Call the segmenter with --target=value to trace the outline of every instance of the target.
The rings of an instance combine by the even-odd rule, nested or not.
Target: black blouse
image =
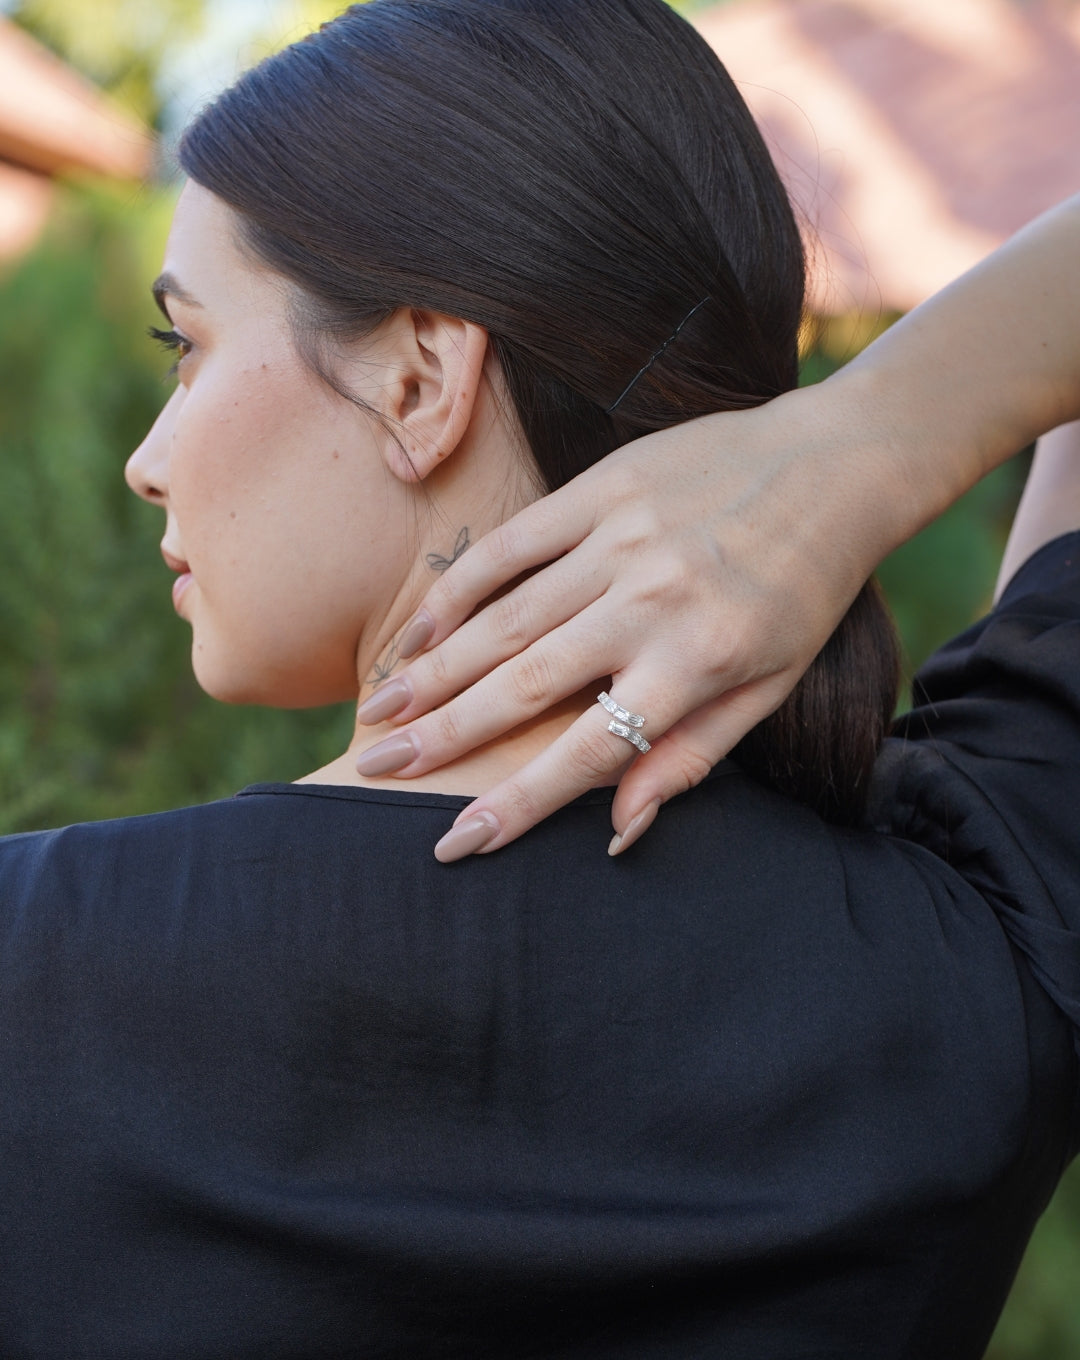
[[[961,1360],[982,1354],[1034,1222],[1078,1144],[1076,1032],[1080,1017],[1080,533],[1049,544],[1020,571],[997,609],[924,668],[914,708],[881,754],[871,830],[833,829],[722,763],[701,788],[667,806],[644,841],[616,861],[606,857],[611,791],[588,795],[500,853],[439,867],[430,850],[466,800],[437,794],[268,784],[210,806],[0,839],[0,1353],[6,1358],[487,1357]]]

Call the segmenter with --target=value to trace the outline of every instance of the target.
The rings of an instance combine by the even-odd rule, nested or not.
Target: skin
[[[260,264],[242,247],[235,214],[208,191],[189,183],[180,197],[155,293],[174,331],[169,341],[178,355],[176,390],[125,469],[130,488],[167,515],[162,552],[177,574],[173,604],[192,629],[192,660],[197,680],[209,694],[226,701],[299,708],[356,698],[395,668],[398,636],[434,578],[468,542],[468,533],[484,533],[537,495],[518,429],[509,423],[483,329],[453,318],[403,309],[335,357],[336,375],[368,409],[340,396],[302,360],[289,323],[292,286]],[[416,787],[465,794],[506,776],[556,739],[594,699],[570,694],[560,704],[416,781]],[[392,786],[387,778],[358,772],[355,758],[372,734],[365,726],[338,760],[306,777],[319,782]]]
[[[644,715],[652,750],[623,773],[613,806],[614,852],[624,850],[649,827],[662,803],[692,786],[789,693],[878,562],[992,469],[1049,429],[1080,418],[1080,201],[1078,196],[1045,214],[977,267],[910,314],[826,383],[782,396],[757,410],[712,416],[629,444],[479,542],[429,589],[411,635],[428,648],[397,678],[401,691],[392,721],[408,730],[418,754],[399,774],[421,776],[583,684],[587,676],[607,672],[617,700]],[[497,830],[481,848],[498,849],[596,782],[612,778],[622,754],[597,740],[594,724],[584,717],[528,764],[486,791],[460,818],[485,817]],[[1043,450],[1005,562],[1010,572],[1043,542],[1076,524],[1075,432],[1055,437],[1053,453]],[[551,563],[481,610],[522,572]]]

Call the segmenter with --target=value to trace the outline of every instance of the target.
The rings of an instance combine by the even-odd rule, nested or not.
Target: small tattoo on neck
[[[437,553],[428,553],[425,560],[429,568],[438,573],[444,572],[463,555],[470,545],[470,538],[468,526],[464,526],[459,532],[450,556],[446,557]]]
[[[382,658],[376,661],[371,676],[367,679],[366,684],[376,686],[388,678],[396,667],[400,659],[398,655],[398,639],[400,635],[396,635]]]
[[[468,525],[464,526],[458,534],[449,557],[436,553],[427,553],[425,559],[428,567],[438,573],[444,572],[465,553],[471,543]],[[399,634],[394,637],[384,655],[375,663],[372,673],[365,682],[367,685],[376,686],[386,680],[396,668],[400,661],[398,650]]]

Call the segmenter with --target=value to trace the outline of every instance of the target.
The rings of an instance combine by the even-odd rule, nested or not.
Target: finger
[[[400,653],[405,660],[424,647],[441,641],[496,590],[512,581],[524,571],[543,564],[577,546],[595,526],[595,500],[582,476],[527,507],[480,539],[439,577],[402,633],[407,647]]]
[[[590,708],[526,766],[476,800],[460,814],[452,829],[436,848],[437,857],[445,863],[477,851],[487,852],[502,847],[580,794],[612,779],[637,753],[628,742],[608,730],[609,716],[597,705]],[[649,721],[645,730],[660,729],[679,715],[676,711],[665,712],[662,675],[653,682],[635,679],[629,676],[612,694],[621,702],[632,694],[644,713],[655,714],[656,722]],[[476,840],[481,821],[489,829],[481,843]],[[465,828],[461,835],[455,835],[459,827]]]
[[[590,685],[603,689],[607,676],[623,664],[624,650],[629,644],[611,610],[597,601],[480,679],[449,702],[401,727],[395,734],[365,751],[357,760],[357,770],[364,775],[395,773],[407,778],[427,773],[531,719]],[[385,763],[397,757],[397,768]]]
[[[616,834],[608,851],[612,854],[622,853],[647,831],[662,804],[696,786],[742,739],[754,726],[772,713],[786,697],[794,680],[788,676],[774,676],[731,690],[675,723],[654,745],[650,752],[635,762],[622,777],[612,806],[612,821]]]
[[[510,658],[522,655],[530,645],[551,634],[595,603],[610,585],[611,560],[601,554],[574,551],[492,603],[464,623],[441,643],[413,661],[403,672],[377,689],[356,713],[361,724],[389,719],[397,725],[411,721],[441,705]],[[581,685],[590,681],[597,668],[594,641],[583,645],[575,672]],[[552,639],[564,652],[571,645],[567,636]]]

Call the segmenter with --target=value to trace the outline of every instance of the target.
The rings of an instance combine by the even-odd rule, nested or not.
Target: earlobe
[[[489,342],[486,330],[479,325],[439,313],[403,309],[392,320],[401,329],[396,348],[401,365],[391,391],[393,410],[386,412],[397,438],[387,445],[387,462],[394,475],[407,482],[421,482],[460,448],[472,424]]]

